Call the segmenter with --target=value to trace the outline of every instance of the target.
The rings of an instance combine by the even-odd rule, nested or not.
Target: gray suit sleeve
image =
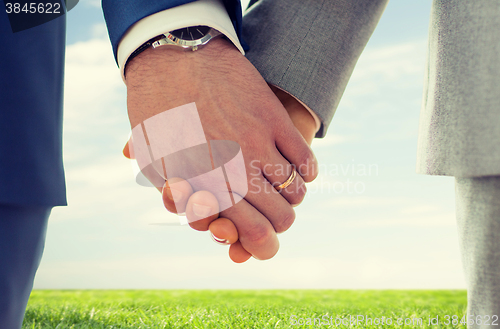
[[[333,116],[357,61],[368,40],[376,26],[384,10],[388,0],[261,0],[245,14],[243,24],[243,37],[250,47],[247,57],[263,76],[267,82],[273,84],[295,96],[312,109],[318,116],[323,124],[315,137],[323,137]]]
[[[417,173],[436,175],[450,175],[458,177],[500,176],[500,42],[500,2],[496,0],[434,0],[430,20],[428,61],[424,82],[423,102],[420,118],[417,165]]]

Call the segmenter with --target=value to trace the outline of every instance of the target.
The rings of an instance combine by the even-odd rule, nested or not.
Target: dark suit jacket
[[[62,119],[64,47],[65,37],[65,16],[61,17],[39,26],[12,34],[6,12],[0,9],[0,182],[0,203],[47,206],[65,205],[66,201],[61,149],[62,141]]]
[[[12,34],[6,12],[0,9],[0,193],[0,203],[27,205],[58,206],[66,204],[64,173],[62,163],[62,118],[65,29],[65,16],[61,17],[39,26]],[[135,0],[131,1],[103,0],[103,8],[115,56],[120,39],[129,27],[144,17],[163,10],[187,3],[194,0]],[[241,6],[238,0],[225,0],[225,5],[238,33],[241,34]]]

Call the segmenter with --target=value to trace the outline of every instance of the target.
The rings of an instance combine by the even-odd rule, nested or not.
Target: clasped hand
[[[192,228],[202,231],[210,230],[215,237],[230,245],[229,256],[234,262],[244,262],[251,256],[262,260],[272,258],[279,249],[277,234],[285,231],[294,223],[295,215],[293,207],[302,201],[306,192],[305,183],[313,180],[317,174],[317,162],[309,146],[315,134],[315,122],[311,115],[303,106],[287,93],[268,85],[249,61],[230,43],[223,39],[215,39],[197,52],[190,52],[167,48],[147,49],[129,62],[126,72],[127,103],[130,122],[133,127],[164,111],[195,102],[207,140],[228,140],[237,142],[242,150],[248,182],[248,192],[242,200],[219,213],[219,203],[216,196],[209,191],[197,190],[181,177],[169,179],[160,189],[166,209],[175,213],[185,213]],[[298,174],[290,186],[278,193],[274,187],[281,184],[289,178],[293,168],[297,168]],[[126,145],[124,153],[129,159],[133,156]],[[170,187],[174,181],[175,188]]]

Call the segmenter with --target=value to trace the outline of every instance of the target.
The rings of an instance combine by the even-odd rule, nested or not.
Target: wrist
[[[151,75],[157,75],[159,70],[177,70],[183,67],[193,68],[200,64],[205,66],[215,64],[225,60],[228,61],[235,57],[244,57],[235,45],[224,38],[218,38],[212,40],[201,48],[195,51],[174,47],[161,47],[155,48],[149,47],[128,61],[125,70],[126,84],[131,80],[135,80],[138,76]]]
[[[231,43],[220,38],[211,41],[202,48],[195,51],[185,50],[173,47],[148,48],[139,54],[129,62],[126,69],[127,105],[130,122],[133,127],[155,114],[161,109],[170,109],[206,98],[207,88],[207,82],[216,80],[222,76],[226,76],[237,68],[244,67],[246,59]],[[145,98],[152,100],[145,102]]]

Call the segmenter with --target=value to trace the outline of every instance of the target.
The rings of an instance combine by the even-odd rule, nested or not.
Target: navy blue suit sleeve
[[[117,50],[120,40],[128,29],[134,24],[140,20],[155,13],[181,5],[195,1],[196,0],[136,0],[130,1],[108,0],[102,0],[102,7],[108,30],[109,35],[113,48],[115,59],[117,58]],[[242,13],[240,0],[223,0],[224,4],[241,42],[242,20]]]
[[[64,173],[62,163],[62,121],[64,62],[66,15],[62,16],[44,24],[15,33],[11,31],[7,14],[4,10],[0,10],[0,188],[0,203],[52,207],[66,204]]]

